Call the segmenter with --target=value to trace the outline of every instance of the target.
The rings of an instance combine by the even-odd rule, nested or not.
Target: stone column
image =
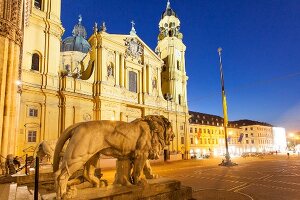
[[[0,139],[1,149],[0,155],[5,156],[10,153],[14,154],[16,145],[15,142],[17,126],[16,128],[18,117],[16,114],[17,98],[18,98],[16,81],[19,79],[19,72],[21,55],[22,37],[23,34],[21,29],[22,23],[22,0],[0,0],[0,70]]]
[[[124,71],[124,55],[120,55],[120,86],[123,87],[124,87],[124,80],[125,76]]]
[[[119,86],[120,84],[120,77],[119,79],[120,75],[120,70],[118,69],[120,65],[120,57],[119,52],[115,52],[115,69],[114,67],[115,73],[114,71],[115,75],[115,85]]]
[[[149,65],[147,65],[147,70],[146,68],[147,74],[147,81],[146,79],[147,83],[147,86],[146,84],[147,89],[147,93],[149,94],[152,93],[151,89],[152,85],[151,80],[151,66]]]
[[[147,86],[146,88],[147,84],[147,80],[146,71],[147,66],[143,66],[142,71],[142,86],[143,84],[142,88],[142,92],[145,93],[147,92]]]
[[[157,70],[157,74],[156,72],[157,76],[157,79],[158,77],[157,82],[157,90],[159,91],[159,95],[163,94],[162,93],[162,89],[161,84],[162,80],[161,79],[161,74],[160,76],[161,72],[161,70],[159,67]]]
[[[141,104],[143,104],[142,100],[143,90],[143,84],[142,71],[138,71],[138,78],[137,83],[138,81],[137,85],[138,83],[138,88],[139,102]]]

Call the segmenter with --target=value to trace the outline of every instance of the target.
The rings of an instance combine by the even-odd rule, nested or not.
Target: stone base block
[[[156,179],[148,180],[148,184],[144,186],[121,186],[115,185],[109,186],[105,188],[92,188],[78,189],[76,198],[72,198],[75,200],[84,200],[88,199],[99,200],[192,200],[192,188],[190,187],[181,186],[181,183],[178,181],[165,178]],[[42,199],[49,199],[53,198],[53,194],[48,196],[42,196]]]

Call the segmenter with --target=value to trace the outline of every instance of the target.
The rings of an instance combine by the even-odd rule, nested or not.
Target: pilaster
[[[22,0],[0,0],[0,42],[1,46],[0,51],[0,117],[0,138],[1,146],[0,155],[5,156],[8,154],[14,154],[16,146],[15,142],[16,138],[17,121],[16,117],[17,98],[18,100],[17,87],[16,81],[19,79],[20,54],[22,42],[22,32],[21,28],[22,24]]]

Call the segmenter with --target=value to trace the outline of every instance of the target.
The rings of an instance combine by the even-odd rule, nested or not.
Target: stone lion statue
[[[33,156],[35,157],[39,157],[41,162],[42,161],[45,159],[47,159],[47,163],[52,163],[53,154],[54,154],[55,145],[57,141],[55,140],[48,140],[50,141],[45,140],[43,141],[41,141],[36,147]]]
[[[57,142],[54,154],[53,167],[53,171],[55,176],[57,199],[68,197],[67,189],[69,178],[78,170],[84,166],[85,170],[84,174],[85,178],[97,187],[100,187],[100,180],[94,175],[96,162],[100,154],[111,156],[117,158],[117,170],[116,177],[126,180],[116,181],[125,184],[136,184],[143,183],[141,177],[142,171],[147,179],[156,178],[152,171],[148,159],[158,159],[161,151],[165,146],[170,144],[170,142],[174,137],[171,124],[164,116],[149,115],[142,118],[137,119],[129,123],[120,121],[95,121],[83,122],[75,124],[66,129]],[[120,170],[118,173],[118,162],[130,166],[127,172]],[[61,161],[60,159],[60,153],[67,141],[69,141]]]

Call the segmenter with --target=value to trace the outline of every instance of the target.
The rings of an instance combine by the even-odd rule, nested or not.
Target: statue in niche
[[[157,89],[157,79],[155,77],[152,81],[152,87],[153,89]]]
[[[113,67],[111,63],[107,66],[107,75],[108,77],[112,76],[113,78],[114,74]]]
[[[97,187],[101,187],[101,180],[95,176],[95,168],[100,154],[111,156],[117,158],[117,168],[115,179],[115,183],[125,185],[147,184],[146,180],[141,178],[141,174],[144,173],[146,179],[152,179],[158,177],[153,173],[148,159],[158,159],[161,152],[166,145],[169,145],[174,137],[171,124],[168,119],[163,116],[149,115],[142,118],[139,118],[129,123],[121,121],[95,121],[83,122],[75,124],[66,129],[57,142],[54,155],[53,170],[55,177],[57,199],[74,197],[70,188],[67,192],[67,187],[71,185],[69,178],[78,170],[84,166],[84,171],[83,175],[85,179]],[[64,147],[67,141],[69,141],[62,159],[60,159],[60,153]]]

